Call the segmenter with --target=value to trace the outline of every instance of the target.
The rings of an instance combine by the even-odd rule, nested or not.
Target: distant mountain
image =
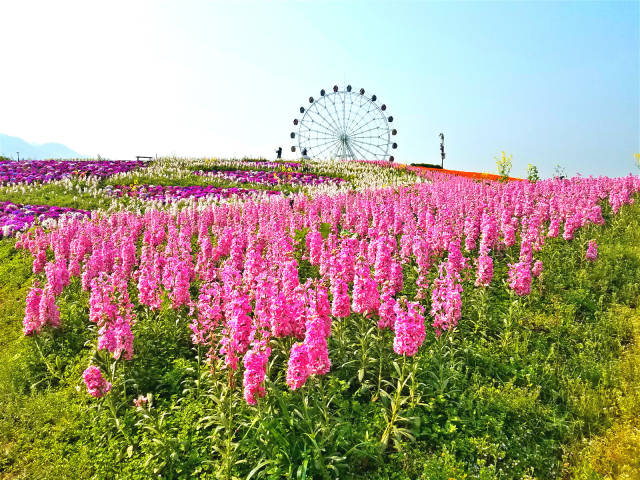
[[[32,159],[36,160],[40,159],[61,158],[82,158],[86,157],[59,143],[32,144],[20,138],[2,134],[0,134],[0,156],[5,156],[13,159],[17,159],[17,152],[19,152],[20,159]]]

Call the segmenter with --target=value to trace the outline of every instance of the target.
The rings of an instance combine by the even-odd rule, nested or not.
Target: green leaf
[[[303,465],[300,465],[297,471],[297,479],[300,480],[306,480],[306,475],[309,458],[305,458],[305,459],[302,464]]]
[[[276,463],[272,460],[263,460],[259,462],[257,466],[252,469],[249,473],[246,478],[246,480],[250,480],[257,472],[267,465]]]
[[[323,239],[326,239],[331,231],[331,224],[327,223],[321,223],[319,229]]]

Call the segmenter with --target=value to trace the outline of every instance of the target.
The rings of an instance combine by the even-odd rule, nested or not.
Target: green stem
[[[488,287],[484,287],[480,289],[480,295],[481,299],[480,304],[480,320],[484,323],[486,323],[487,309],[487,295]]]
[[[36,333],[34,336],[35,344],[41,358],[47,370],[52,376],[60,381],[62,381],[62,377],[53,369],[47,360],[42,351],[40,346],[38,334]]]
[[[128,434],[125,432],[119,419],[118,420],[117,412],[112,395],[107,394],[107,399],[106,403],[113,418],[115,424],[118,430],[123,436],[128,443],[131,443]]]
[[[383,448],[386,449],[392,431],[398,416],[400,405],[400,401],[402,397],[402,392],[404,385],[405,373],[406,359],[406,355],[403,354],[403,359],[400,378],[399,378],[393,401],[391,407],[391,414],[389,417],[389,421],[385,429],[381,438],[381,443],[383,444]]]
[[[361,352],[361,363],[362,379],[361,384],[364,379],[364,375],[366,367],[366,335],[367,337],[366,330],[365,317],[364,313],[361,317],[360,322]]]
[[[411,380],[410,394],[411,408],[415,408],[417,402],[416,399],[417,382],[416,377],[416,371],[418,363],[415,357],[412,359]]]
[[[228,377],[227,404],[227,409],[226,442],[225,449],[226,453],[225,458],[226,456],[226,479],[231,480],[232,457],[233,421],[233,410],[232,387],[232,372],[230,369]]]
[[[200,393],[201,368],[201,363],[202,359],[201,354],[201,347],[200,343],[198,343],[197,348],[197,368],[196,389],[196,398],[199,399]]]
[[[378,381],[377,384],[377,392],[374,398],[375,399],[379,398],[381,390],[382,371],[383,357],[383,351],[382,346],[383,344],[380,338],[379,341],[377,342],[379,347],[378,349],[379,363]]]

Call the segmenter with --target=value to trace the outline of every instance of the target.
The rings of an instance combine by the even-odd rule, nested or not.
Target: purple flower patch
[[[144,161],[113,161],[109,160],[95,161],[40,160],[9,161],[3,160],[0,163],[0,185],[14,183],[29,183],[40,182],[44,183],[72,176],[94,176],[105,177],[120,173],[127,172],[145,165]]]
[[[89,211],[71,208],[45,205],[31,205],[17,204],[5,201],[0,201],[0,237],[8,237],[13,235],[18,231],[28,230],[34,223],[41,223],[46,220],[51,219],[56,220],[65,214],[90,215]]]

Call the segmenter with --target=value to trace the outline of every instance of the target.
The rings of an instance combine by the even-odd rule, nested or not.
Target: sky
[[[439,132],[445,134],[446,168],[496,172],[495,156],[502,150],[513,156],[513,175],[525,176],[528,163],[536,165],[543,176],[552,176],[558,164],[569,174],[619,176],[638,171],[632,153],[640,151],[640,2],[536,2],[319,1],[134,1],[87,2],[22,0],[0,4],[0,132],[36,143],[59,142],[85,155],[128,160],[138,155],[163,155],[228,157],[261,156],[273,158],[279,145],[290,159],[292,122],[309,97],[335,85],[363,88],[387,105],[398,131],[396,161],[439,163]]]

